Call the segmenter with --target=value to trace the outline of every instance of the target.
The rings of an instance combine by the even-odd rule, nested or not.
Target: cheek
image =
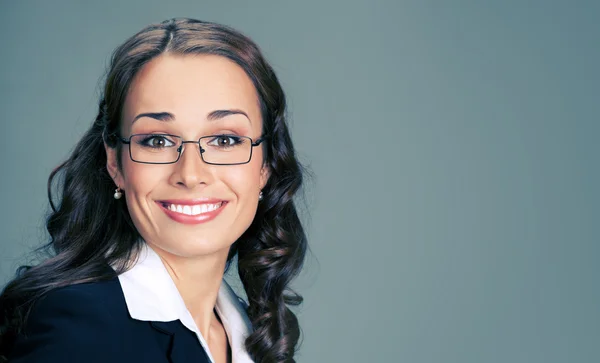
[[[250,163],[244,165],[234,166],[224,172],[222,180],[228,184],[229,186],[235,193],[239,199],[248,200],[252,200],[257,199],[260,191],[260,186],[261,165],[258,163]]]
[[[165,168],[161,170],[160,166],[136,163],[129,160],[124,160],[123,164],[124,188],[127,193],[139,195],[142,194],[148,194],[159,182],[165,178],[164,174]]]

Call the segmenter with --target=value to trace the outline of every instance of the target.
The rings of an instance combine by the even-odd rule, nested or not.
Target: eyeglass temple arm
[[[267,136],[263,136],[259,138],[256,141],[251,144],[254,148],[254,146],[258,146],[269,137]]]

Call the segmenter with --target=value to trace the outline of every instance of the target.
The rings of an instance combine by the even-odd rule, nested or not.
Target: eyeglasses
[[[129,145],[129,152],[131,160],[135,162],[149,164],[169,164],[176,163],[180,158],[184,148],[184,144],[190,143],[194,144],[198,144],[200,151],[200,156],[205,163],[213,165],[237,165],[249,163],[251,159],[253,147],[258,146],[264,141],[265,137],[261,137],[254,141],[250,137],[224,134],[204,136],[197,141],[185,141],[179,136],[167,134],[135,134],[127,138],[118,137],[121,142]]]

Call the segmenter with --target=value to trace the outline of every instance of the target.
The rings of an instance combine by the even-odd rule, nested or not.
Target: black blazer
[[[34,306],[24,330],[24,334],[18,337],[8,357],[11,363],[81,362],[90,363],[124,362],[165,363],[211,362],[194,333],[186,328],[179,320],[171,322],[151,322],[134,320],[130,317],[118,277],[116,277],[107,281],[74,285],[53,290],[38,301]]]

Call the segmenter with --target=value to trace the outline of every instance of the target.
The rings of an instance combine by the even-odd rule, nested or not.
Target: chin
[[[223,243],[225,242],[217,243],[213,240],[185,238],[166,244],[164,243],[158,244],[155,246],[170,254],[181,257],[188,258],[212,255],[219,253],[223,253],[228,254],[230,248],[233,243]]]

